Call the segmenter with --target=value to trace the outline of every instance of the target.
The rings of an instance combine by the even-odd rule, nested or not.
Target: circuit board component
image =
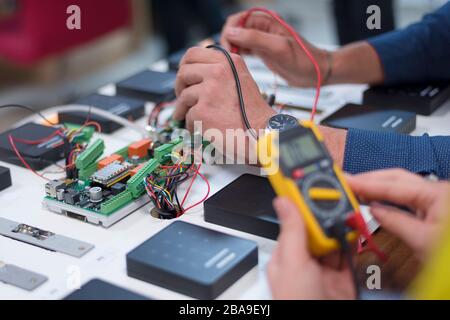
[[[76,168],[80,170],[84,169],[96,161],[102,154],[105,148],[104,141],[100,139],[98,139],[93,143],[82,153],[77,157],[76,162]]]
[[[116,183],[131,175],[130,174],[129,169],[131,169],[132,165],[126,162],[122,163],[116,161],[99,170],[92,174],[91,181],[107,187],[110,187]]]

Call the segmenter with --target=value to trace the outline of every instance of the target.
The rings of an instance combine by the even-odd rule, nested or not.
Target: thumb
[[[280,221],[281,226],[280,235],[278,241],[279,259],[286,261],[287,260],[292,259],[292,256],[296,256],[296,258],[310,258],[308,247],[306,231],[303,219],[295,205],[287,198],[278,198],[274,200],[274,206]]]
[[[283,36],[276,35],[253,29],[249,29],[236,27],[233,27],[226,30],[225,37],[229,42],[243,49],[254,51],[260,51],[272,53],[282,50],[287,43]]]
[[[405,244],[418,253],[423,246],[426,239],[424,222],[398,209],[377,204],[371,206],[370,210],[372,214],[382,227],[389,232],[404,242]]]

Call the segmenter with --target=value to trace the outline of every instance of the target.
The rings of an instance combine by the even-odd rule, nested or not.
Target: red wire
[[[54,136],[59,135],[62,137],[64,137],[61,131],[59,130],[57,130],[50,135],[44,138],[37,140],[28,140],[15,137],[14,138],[15,141],[22,143],[31,145],[35,145],[48,141],[54,137]]]
[[[385,253],[381,251],[381,250],[374,241],[371,234],[368,229],[366,224],[361,214],[360,213],[356,213],[349,217],[347,221],[347,225],[354,229],[359,231],[361,235],[365,238],[370,251],[377,255],[379,259],[383,262],[387,262],[387,257]]]
[[[196,172],[191,180],[190,184],[185,195],[184,195],[183,199],[181,203],[181,206],[182,208],[187,198],[188,194],[189,194],[194,182],[195,182],[196,178],[199,174],[199,171],[202,165],[201,162],[197,168]]]
[[[205,201],[206,201],[209,196],[210,192],[211,189],[210,184],[208,180],[204,175],[199,172],[198,171],[198,175],[204,180],[207,185],[208,190],[207,193],[203,199],[193,205],[189,207],[183,211],[183,214],[199,205]]]
[[[252,14],[256,12],[261,12],[267,14],[277,21],[281,25],[288,31],[298,44],[305,53],[314,66],[317,77],[316,94],[311,114],[311,121],[314,121],[314,118],[317,111],[317,107],[320,95],[322,81],[322,77],[319,65],[314,57],[304,43],[295,30],[276,13],[272,11],[265,8],[257,7],[258,8],[253,8],[247,11],[238,24],[241,28],[245,28],[247,21]],[[239,47],[234,46],[230,49],[234,53],[239,53]]]
[[[32,168],[31,167],[25,160],[20,153],[15,144],[13,136],[10,133],[9,138],[9,140],[10,144],[13,149],[15,153],[19,159],[27,169],[31,171],[36,175],[48,181],[50,181],[51,180],[47,178],[41,174],[40,174]]]

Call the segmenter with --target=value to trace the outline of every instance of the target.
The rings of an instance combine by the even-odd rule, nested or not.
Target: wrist
[[[324,138],[324,142],[327,148],[335,162],[340,168],[343,168],[343,162],[346,142],[347,136],[347,131],[342,129],[338,129],[321,126],[318,126]]]

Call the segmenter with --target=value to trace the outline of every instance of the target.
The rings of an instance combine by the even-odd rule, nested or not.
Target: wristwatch
[[[271,131],[283,131],[299,126],[298,119],[290,115],[284,114],[278,114],[273,116],[269,119],[267,124],[266,131],[270,132]]]

